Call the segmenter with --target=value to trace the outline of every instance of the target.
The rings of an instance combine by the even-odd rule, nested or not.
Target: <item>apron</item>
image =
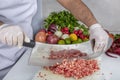
[[[25,33],[27,34],[30,39],[32,39],[33,35],[33,30],[31,25],[32,19],[35,13],[36,13],[37,7],[36,0],[0,0],[0,21],[1,21],[8,24],[15,24],[20,25],[20,26]],[[17,47],[10,46],[0,43],[0,78],[1,80],[4,75],[5,74],[6,74],[8,70],[7,69],[15,63],[19,58],[27,49],[28,48],[22,47],[24,48],[20,49]]]

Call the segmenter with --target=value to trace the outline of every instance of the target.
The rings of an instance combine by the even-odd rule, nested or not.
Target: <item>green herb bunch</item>
[[[47,30],[48,28],[51,24],[53,24],[57,25],[59,30],[64,27],[68,27],[69,28],[71,33],[73,32],[74,28],[74,27],[78,27],[83,30],[84,34],[88,35],[88,28],[85,27],[85,25],[79,23],[79,21],[68,11],[64,10],[59,12],[54,12],[50,13],[50,14],[44,21],[44,26]]]

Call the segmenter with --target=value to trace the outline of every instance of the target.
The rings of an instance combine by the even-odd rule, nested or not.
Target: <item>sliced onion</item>
[[[115,58],[119,58],[116,56],[110,55],[113,53],[107,52],[105,54],[110,57]]]

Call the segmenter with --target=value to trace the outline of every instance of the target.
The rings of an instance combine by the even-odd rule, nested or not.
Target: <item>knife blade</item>
[[[76,49],[88,54],[88,55],[80,57],[77,57],[77,59],[91,59],[99,57],[102,53],[103,53],[105,52],[99,53],[93,53],[89,40],[88,42],[86,42],[78,44],[65,45],[51,44],[44,43],[38,42],[34,42],[36,41],[32,40],[28,43],[24,42],[23,46],[24,46],[28,47],[33,48],[33,49],[30,56],[29,60],[29,64],[31,65],[42,66],[50,66],[57,63],[62,61],[64,59],[56,59],[54,60],[48,59],[50,55],[50,52],[53,51],[58,51],[66,49],[66,50],[71,49]],[[109,44],[107,48],[108,48],[110,47],[112,43],[112,39],[109,39]],[[69,58],[69,60],[75,59],[73,58]]]
[[[90,49],[85,50],[83,50],[87,48],[86,47],[87,43],[85,46],[85,43],[76,44],[66,45],[51,44],[44,43],[38,42],[34,42],[36,41],[32,40],[28,43],[29,42],[24,42],[23,45],[24,46],[32,48],[32,50],[29,60],[29,64],[33,65],[44,66],[48,66],[54,64],[58,62],[60,62],[64,59],[60,59],[52,60],[47,58],[50,56],[50,52],[53,51],[58,51],[66,49],[66,50],[71,49],[76,49],[82,51],[84,51],[86,54],[89,50]],[[88,59],[87,55],[86,57],[79,57],[80,60],[81,58],[84,59]],[[72,59],[71,57],[70,59]]]

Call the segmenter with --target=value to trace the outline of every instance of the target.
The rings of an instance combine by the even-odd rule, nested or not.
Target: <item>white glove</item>
[[[106,31],[102,28],[100,24],[92,24],[94,25],[90,26],[89,32],[90,30],[90,38],[93,49],[93,50],[96,54],[98,52],[102,52],[106,51],[107,46],[108,44],[109,36]],[[93,44],[93,40],[95,40],[95,44]]]
[[[6,24],[2,24],[4,25],[0,26],[0,42],[10,45],[14,46],[18,45],[18,47],[22,47],[23,43],[23,41],[25,41],[29,42],[29,38],[27,37],[19,26],[13,26]]]

